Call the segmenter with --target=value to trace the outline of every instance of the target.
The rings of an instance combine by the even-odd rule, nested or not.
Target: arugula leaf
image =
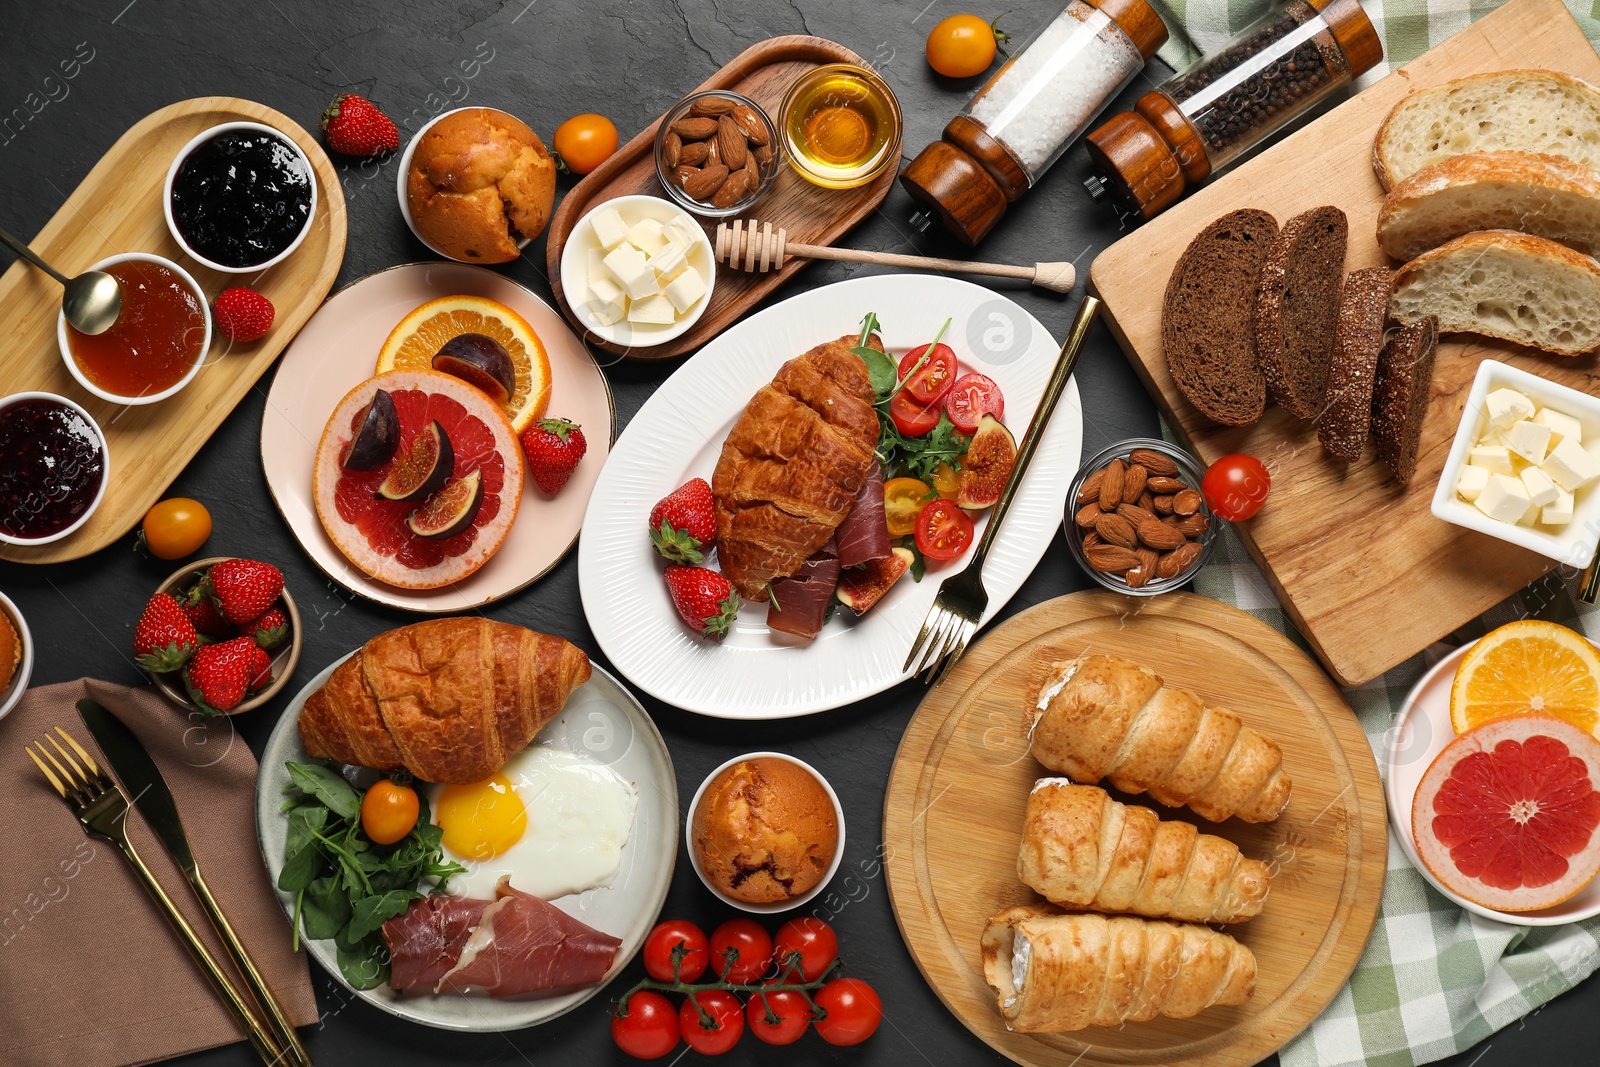
[[[384,921],[404,913],[412,901],[420,898],[421,894],[414,890],[396,889],[383,894],[365,897],[355,903],[350,916],[347,937],[352,940],[360,940],[379,930]]]
[[[355,790],[337,773],[327,766],[301,764],[290,761],[286,763],[293,785],[306,794],[313,796],[334,813],[344,819],[359,819],[361,801]]]

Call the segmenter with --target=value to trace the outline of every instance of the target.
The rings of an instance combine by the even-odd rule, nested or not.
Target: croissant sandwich
[[[1032,751],[1041,764],[1083,784],[1105,780],[1126,793],[1147,793],[1163,806],[1187,806],[1205,819],[1219,823],[1234,815],[1247,822],[1267,822],[1277,818],[1288,802],[1292,782],[1282,767],[1282,753],[1275,743],[1245,725],[1232,712],[1206,706],[1193,691],[1165,686],[1158,674],[1138,664],[1113,656],[1087,655],[1056,665],[1033,710]]]
[[[559,713],[572,691],[587,681],[592,673],[587,655],[564,639],[477,616],[426,621],[381,633],[344,662],[305,703],[297,723],[308,755],[388,771],[404,769],[423,781],[445,784],[481,782],[531,742],[540,729]]]

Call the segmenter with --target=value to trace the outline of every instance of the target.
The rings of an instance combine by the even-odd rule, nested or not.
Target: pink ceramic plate
[[[365,598],[406,610],[428,613],[460,612],[497,601],[527,586],[554,566],[575,544],[589,497],[615,436],[615,417],[609,385],[599,367],[559,314],[526,288],[492,271],[464,264],[420,263],[389,268],[345,286],[322,305],[286,350],[268,396],[261,434],[263,465],[271,494],[292,531],[315,562],[332,578]],[[435,590],[408,590],[371,579],[352,565],[327,536],[316,514],[311,480],[315,451],[331,412],[348,390],[373,375],[378,352],[393,327],[411,310],[428,300],[455,294],[481,295],[511,307],[528,321],[545,345],[553,379],[549,413],[571,419],[584,428],[589,450],[567,484],[555,498],[544,494],[528,479],[516,522],[496,556],[463,582]]]

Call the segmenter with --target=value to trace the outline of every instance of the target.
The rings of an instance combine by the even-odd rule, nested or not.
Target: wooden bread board
[[[1387,830],[1380,779],[1369,745],[1337,689],[1314,663],[1279,632],[1234,607],[1184,592],[1143,600],[1101,592],[1079,592],[1030,608],[990,632],[923,701],[904,734],[890,774],[884,814],[885,859],[893,908],[904,938],[924,976],[947,1007],[995,1051],[1030,1067],[1172,1066],[1234,1067],[1256,1063],[1300,1031],[1330,1003],[1355,966],[1375,919],[1386,870]],[[1029,754],[1030,712],[1054,662],[1088,651],[1120,655],[1155,669],[1167,684],[1191,688],[1212,704],[1227,707],[1280,746],[1293,787],[1288,809],[1272,824],[1208,823],[1184,810],[1164,809],[1144,797],[1114,796],[1227,838],[1275,871],[1263,913],[1226,930],[1253,951],[1259,967],[1255,995],[1245,1005],[1209,1009],[1188,1020],[1166,1019],[1059,1034],[1026,1034],[1007,1031],[982,971],[979,937],[988,917],[1002,908],[1039,899],[1016,875],[1025,800],[1035,779],[1052,774]]]
[[[1387,263],[1376,244],[1375,221],[1384,195],[1371,167],[1371,142],[1383,118],[1408,92],[1464,76],[1519,67],[1552,67],[1600,84],[1600,58],[1559,0],[1513,0],[1179,204],[1100,254],[1091,268],[1089,288],[1105,301],[1108,323],[1140,378],[1182,440],[1207,463],[1233,451],[1254,454],[1269,466],[1273,481],[1270,499],[1256,518],[1234,526],[1291,617],[1341,684],[1358,685],[1394,666],[1521,589],[1556,563],[1542,556],[1432,517],[1429,505],[1479,361],[1493,357],[1590,393],[1600,390],[1595,358],[1566,359],[1483,338],[1451,335],[1440,345],[1415,472],[1408,488],[1396,484],[1371,447],[1349,468],[1322,453],[1313,426],[1272,405],[1259,423],[1247,428],[1218,427],[1195,411],[1175,388],[1163,357],[1160,334],[1162,298],[1172,266],[1194,236],[1216,217],[1242,207],[1265,208],[1281,222],[1316,205],[1335,204],[1349,215],[1348,271]]]
[[[672,358],[695,350],[752,309],[760,300],[810,261],[795,257],[774,272],[746,272],[719,264],[708,308],[694,327],[670,342],[635,349],[591,334],[574,312],[562,286],[560,260],[567,238],[578,221],[597,205],[622,195],[642,194],[670,200],[657,175],[653,151],[659,119],[628,142],[564,196],[551,221],[547,241],[547,274],[559,308],[586,343],[629,358],[647,360]],[[790,242],[830,245],[874,210],[892,188],[898,168],[892,166],[866,185],[846,191],[821,188],[804,179],[784,162],[770,190],[744,213],[786,230]],[[812,68],[833,63],[865,64],[863,58],[841,44],[812,36],[788,34],[752,45],[698,86],[682,95],[723,88],[753,98],[777,126],[784,94],[797,79]],[[714,231],[715,222],[730,220],[699,220]]]
[[[18,258],[0,278],[0,332],[8,341],[0,351],[0,377],[5,393],[39,389],[65,396],[84,406],[106,432],[110,454],[110,479],[102,502],[86,524],[71,536],[40,546],[0,546],[0,558],[27,563],[51,563],[76,559],[101,549],[133,529],[326,297],[342,264],[347,234],[345,202],[337,173],[318,141],[290,118],[261,104],[235,98],[203,97],[172,104],[145,117],[116,141],[29,245],[45,260],[70,277],[112,254],[137,250],[164,256],[190,272],[210,299],[229,285],[249,285],[272,301],[277,316],[269,333],[257,343],[235,346],[216,336],[202,370],[183,390],[167,400],[144,406],[123,406],[97,398],[78,385],[62,361],[56,333],[62,288],[42,272]],[[227,275],[201,266],[181,252],[165,224],[162,197],[166,173],[179,150],[202,130],[229,121],[254,121],[273,127],[295,141],[309,157],[318,180],[318,205],[310,232],[287,260],[261,274]]]

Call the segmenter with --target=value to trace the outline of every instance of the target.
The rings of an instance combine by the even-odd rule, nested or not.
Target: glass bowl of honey
[[[780,113],[780,135],[790,166],[808,181],[825,188],[848,189],[868,184],[898,162],[904,121],[897,99],[887,83],[869,68],[841,63],[820,66],[798,79],[787,92]]]
[[[714,218],[730,217],[749,208],[771,188],[781,168],[779,137],[772,120],[755,100],[730,90],[709,90],[687,96],[666,113],[657,128],[654,155],[659,180],[672,200],[696,215]]]

